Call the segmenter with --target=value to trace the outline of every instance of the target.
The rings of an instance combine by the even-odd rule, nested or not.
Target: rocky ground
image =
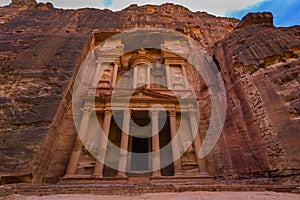
[[[182,193],[150,193],[138,195],[128,195],[124,196],[116,195],[110,196],[112,195],[91,195],[69,194],[64,194],[48,196],[32,196],[12,195],[4,199],[9,200],[38,200],[42,199],[49,200],[63,199],[68,200],[83,200],[81,199],[90,200],[94,199],[109,200],[113,199],[124,200],[147,200],[151,199],[160,200],[274,200],[272,199],[281,200],[281,199],[288,200],[300,200],[300,194],[283,193],[269,192],[184,192]]]

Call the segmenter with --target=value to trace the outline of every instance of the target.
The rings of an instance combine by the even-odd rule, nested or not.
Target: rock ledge
[[[261,12],[257,13],[249,13],[245,16],[243,17],[241,21],[238,25],[237,28],[241,28],[252,25],[258,24],[262,24],[267,27],[274,27],[273,22],[273,14],[270,12]]]

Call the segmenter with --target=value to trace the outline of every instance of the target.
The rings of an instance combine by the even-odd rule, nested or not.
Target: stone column
[[[178,137],[178,135],[176,139],[175,137],[177,133],[176,120],[176,111],[175,110],[169,111],[170,127],[171,134],[172,148],[174,164],[174,176],[182,175],[182,167],[180,153],[180,149]],[[174,159],[177,158],[176,160]]]
[[[117,176],[120,177],[126,177],[127,159],[128,144],[129,136],[130,118],[131,114],[131,110],[124,110],[123,117],[122,132],[120,149],[120,159],[118,168],[119,170]]]
[[[156,110],[152,111],[151,110],[152,134],[152,149],[153,153],[152,166],[152,170],[156,169],[158,170],[153,171],[153,172],[152,176],[157,177],[157,176],[161,176],[160,165],[160,157],[159,134],[159,128],[158,119],[159,111],[154,111]],[[158,151],[155,153],[153,152]]]
[[[96,88],[98,85],[100,78],[101,73],[101,69],[102,67],[100,62],[98,61],[97,60],[97,64],[94,76],[92,83],[92,87]]]
[[[183,77],[184,77],[183,81],[184,85],[184,89],[188,89],[188,85],[189,85],[187,80],[187,76],[186,69],[184,64],[181,65],[182,73]]]
[[[138,72],[137,67],[134,67],[133,70],[133,88],[137,88],[137,74]]]
[[[111,110],[105,110],[103,124],[102,128],[103,132],[103,133],[99,147],[100,147],[100,154],[101,160],[102,161],[97,160],[96,162],[94,170],[93,175],[99,177],[103,177],[103,174],[104,164],[100,161],[106,162],[105,161],[106,152],[107,146],[108,138],[110,127],[111,122],[112,112]]]
[[[167,87],[170,89],[172,89],[171,76],[170,72],[170,68],[167,64],[166,69],[166,73]]]
[[[146,82],[147,80],[146,87],[149,88],[150,88],[151,77],[150,66],[147,66],[146,70],[147,68],[147,79]]]
[[[201,147],[201,143],[200,136],[198,132],[198,129],[196,115],[196,111],[191,111],[190,114],[190,124],[192,132],[192,135],[194,139],[194,146],[196,154],[198,166],[199,168],[200,174],[207,174],[206,168],[206,164],[204,159],[200,159],[199,152]]]
[[[70,158],[67,168],[66,172],[66,176],[70,176],[75,175],[78,163],[83,145],[82,140],[86,139],[84,138],[86,134],[89,122],[91,111],[92,113],[92,109],[89,107],[84,107],[82,110],[83,114],[80,122],[80,126],[78,132],[80,133],[77,133],[83,136],[83,138],[80,138],[79,135],[77,135],[74,147],[73,146],[73,151]]]
[[[118,63],[114,63],[113,74],[112,83],[112,87],[113,89],[116,85],[117,78],[118,74]]]

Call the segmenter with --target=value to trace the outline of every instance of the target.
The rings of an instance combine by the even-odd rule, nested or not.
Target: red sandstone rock
[[[208,172],[214,176],[229,178],[275,177],[299,174],[300,169],[299,138],[300,129],[299,124],[299,71],[300,27],[282,28],[274,28],[271,13],[248,14],[241,22],[235,19],[216,17],[203,12],[194,13],[181,6],[170,4],[164,4],[160,6],[139,6],[133,5],[121,11],[113,12],[109,10],[87,9],[69,10],[55,9],[49,4],[37,4],[32,0],[25,1],[15,0],[10,6],[0,7],[0,35],[1,39],[0,52],[0,100],[1,104],[0,139],[1,146],[0,155],[2,159],[0,166],[0,175],[27,176],[32,173],[35,182],[56,182],[64,173],[74,142],[76,134],[70,109],[70,84],[78,67],[88,52],[90,38],[93,32],[117,32],[138,27],[161,27],[174,29],[192,37],[214,56],[219,65],[227,89],[228,101],[227,118],[222,136],[214,150],[207,158]],[[206,93],[204,85],[199,97],[206,106],[202,108],[206,115],[201,123],[203,133],[207,127],[207,121],[210,115],[209,99],[202,99]],[[193,84],[203,84],[200,77]]]
[[[273,22],[273,17],[272,13],[268,12],[264,12],[262,13],[249,13],[245,16],[243,17],[241,21],[238,25],[237,28],[242,28],[251,25],[257,24],[261,24],[267,27],[274,27]]]
[[[300,41],[296,34],[300,31],[300,27],[282,28],[283,29],[274,28],[271,24],[272,17],[270,13],[262,13],[246,15],[235,30],[226,36],[223,40],[216,44],[213,53],[220,67],[222,76],[228,88],[233,88],[227,91],[228,101],[227,123],[225,125],[223,137],[220,141],[220,147],[215,149],[215,153],[210,154],[209,162],[211,167],[216,165],[214,156],[227,156],[229,162],[221,162],[217,165],[230,171],[234,165],[235,170],[240,172],[241,176],[248,173],[261,174],[265,173],[272,176],[294,174],[300,166],[300,156],[298,152],[300,137],[298,102],[300,98],[300,94],[297,89],[299,86],[299,54],[298,50]],[[250,153],[238,155],[240,151]]]
[[[34,0],[12,0],[12,3],[9,5],[12,7],[35,7],[37,4],[38,3]]]

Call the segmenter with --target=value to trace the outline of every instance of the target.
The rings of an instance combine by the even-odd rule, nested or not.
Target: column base
[[[162,176],[160,170],[155,171],[153,172],[151,177],[161,177]]]
[[[127,176],[125,172],[117,172],[119,173],[115,176],[118,178],[127,178]]]
[[[103,178],[103,175],[101,174],[93,174],[92,177],[97,178]]]
[[[66,174],[61,178],[73,178],[77,176],[74,174]]]
[[[185,175],[181,172],[177,172],[179,173],[175,173],[174,176],[177,177],[181,177]]]

